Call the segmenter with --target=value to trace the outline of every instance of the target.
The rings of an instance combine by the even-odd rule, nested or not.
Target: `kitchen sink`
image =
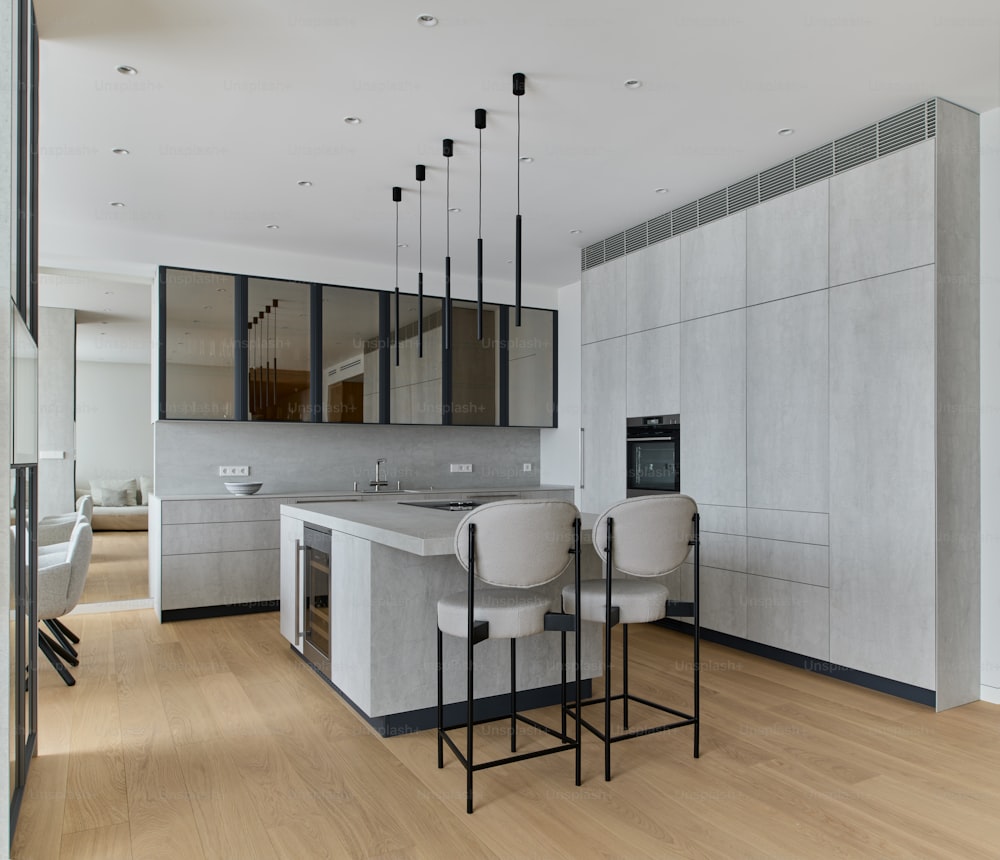
[[[481,503],[477,501],[467,500],[431,500],[427,501],[401,501],[397,503],[430,509],[437,510],[460,512],[468,511],[478,507]]]

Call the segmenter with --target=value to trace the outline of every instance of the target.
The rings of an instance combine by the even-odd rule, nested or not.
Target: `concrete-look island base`
[[[441,596],[465,589],[468,577],[454,556],[454,533],[464,513],[415,507],[395,502],[331,502],[281,506],[281,631],[296,650],[303,653],[302,620],[305,586],[300,550],[306,526],[330,532],[330,684],[384,736],[427,728],[435,724],[436,682],[436,603]],[[517,647],[518,707],[522,709],[559,702],[560,634],[552,632],[520,640]],[[509,685],[509,645],[503,640],[482,642],[476,649],[476,683],[477,717],[507,712]],[[444,637],[445,703],[465,702],[466,642]],[[589,695],[589,679],[602,674],[599,626],[586,625],[582,634],[584,695]],[[584,520],[585,540],[581,557],[583,578],[601,577],[598,559],[589,543],[590,518]],[[562,586],[573,581],[572,563],[559,579],[545,587],[557,610]],[[568,655],[573,654],[572,634],[568,634]]]

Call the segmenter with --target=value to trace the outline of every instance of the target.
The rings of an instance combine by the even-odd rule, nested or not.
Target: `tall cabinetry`
[[[609,428],[621,425],[627,413],[680,412],[682,428],[681,490],[697,499],[702,515],[702,621],[708,628],[818,660],[835,671],[947,708],[979,697],[978,116],[941,100],[931,102],[937,126],[919,142],[840,168],[817,180],[583,272],[583,415],[597,426],[595,396],[616,387],[627,392],[616,416],[599,415]],[[596,385],[596,346],[613,342],[607,301],[592,294],[619,282],[624,273],[625,375]],[[603,485],[592,510],[622,496],[617,487]],[[599,432],[587,447],[588,464],[608,442]],[[617,457],[617,439],[602,454]]]

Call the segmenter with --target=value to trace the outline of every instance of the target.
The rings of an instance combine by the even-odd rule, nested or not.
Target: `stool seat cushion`
[[[669,594],[667,587],[659,583],[646,580],[630,580],[617,578],[612,580],[612,605],[619,608],[621,623],[646,623],[664,618],[666,614],[666,604]],[[581,583],[581,620],[601,623],[605,622],[606,580],[588,580]],[[575,594],[572,586],[566,586],[562,592],[563,611],[570,614],[575,613]]]
[[[524,637],[544,632],[544,616],[551,608],[552,601],[547,595],[514,588],[483,587],[475,590],[474,620],[489,622],[489,639],[507,639]],[[450,594],[440,599],[437,604],[438,626],[442,632],[455,637],[466,638],[468,631],[468,592],[463,591]]]

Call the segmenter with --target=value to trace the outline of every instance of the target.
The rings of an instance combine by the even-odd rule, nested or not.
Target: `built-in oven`
[[[331,535],[329,531],[315,528],[306,525],[304,529],[304,582],[305,588],[303,614],[304,621],[303,656],[326,677],[330,678],[331,666],[331,652],[330,648],[331,632],[330,607],[331,577]]]
[[[627,456],[627,496],[631,497],[659,493],[680,493],[680,414],[628,418],[626,434]]]

